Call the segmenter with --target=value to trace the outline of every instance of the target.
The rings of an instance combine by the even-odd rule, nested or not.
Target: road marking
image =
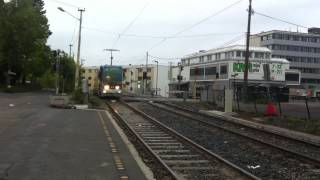
[[[121,157],[120,156],[118,149],[115,142],[114,142],[108,127],[101,114],[101,111],[98,111],[97,113],[102,127],[105,135],[106,136],[107,144],[109,144],[109,146],[113,155],[114,162],[116,167],[118,171],[122,171],[125,170],[125,166],[123,161]],[[128,176],[125,176],[123,175],[119,177],[121,178],[119,179],[124,180],[129,179]]]

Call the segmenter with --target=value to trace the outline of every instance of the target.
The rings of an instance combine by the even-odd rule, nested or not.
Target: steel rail
[[[212,116],[207,114],[200,113],[196,111],[181,107],[180,107],[176,105],[170,104],[160,101],[154,101],[157,103],[177,109],[183,111],[196,114],[203,117],[219,119],[219,120],[224,121],[228,123],[233,124],[240,126],[241,126],[255,130],[260,131],[264,131],[262,132],[267,133],[280,137],[285,138],[302,143],[303,143],[320,148],[320,142],[318,143],[314,142],[301,138],[292,137],[286,134],[282,134],[278,132],[271,131],[265,130],[267,129],[262,129],[252,126],[229,120],[225,120],[221,118]]]
[[[140,115],[144,118],[156,125],[166,132],[172,135],[181,141],[186,142],[184,143],[188,144],[203,155],[209,159],[214,159],[219,161],[226,165],[228,167],[234,170],[240,175],[249,179],[259,180],[260,178],[256,176],[236,165],[232,163],[220,156],[203,147],[184,136],[160,122],[156,119],[150,116],[138,109],[123,101],[120,102],[122,103],[135,112]],[[154,153],[152,153],[159,161],[165,163]],[[146,147],[150,147],[147,144],[143,143]],[[130,130],[134,131],[131,127]],[[152,151],[151,148],[147,149]],[[143,141],[141,138],[139,140]],[[166,166],[164,166],[168,168],[170,167]],[[133,134],[137,135],[136,133]]]
[[[111,111],[112,114],[119,120],[122,125],[134,135],[137,139],[147,150],[158,162],[168,173],[172,178],[176,180],[180,180],[179,176],[168,166],[167,165],[150,147],[150,146],[145,143],[145,142],[136,132],[120,115],[110,104],[110,103],[106,102],[108,103],[106,103],[108,107]]]
[[[296,155],[301,158],[305,159],[319,166],[320,166],[320,160],[314,158],[307,155],[296,152],[289,149],[284,148],[277,145],[272,144],[246,135],[220,126],[212,123],[207,122],[203,120],[192,117],[185,114],[181,113],[178,112],[168,108],[169,109],[159,106],[158,106],[153,103],[148,102],[148,104],[152,105],[154,107],[162,109],[168,112],[175,113],[173,114],[179,115],[194,121],[199,122],[205,125],[214,127],[231,133],[245,138],[250,139],[259,143],[269,146],[273,147],[282,151],[288,153]],[[182,111],[181,109],[173,106],[167,105],[174,108],[179,109]],[[251,128],[253,129],[255,128],[249,127],[242,125],[244,127]],[[264,132],[272,134],[271,132],[265,131]],[[281,136],[282,135],[274,134],[273,135]],[[285,136],[283,136],[286,138],[291,139]],[[292,139],[298,141],[300,140],[294,139]],[[239,125],[241,126],[241,124],[236,124]],[[198,114],[201,115],[202,117],[202,114]],[[212,116],[208,116],[211,117],[212,119]],[[256,131],[257,130],[259,129],[255,129]],[[166,105],[168,104],[163,104]]]

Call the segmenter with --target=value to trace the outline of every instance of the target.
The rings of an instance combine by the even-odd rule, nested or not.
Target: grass
[[[286,116],[281,118],[279,117],[273,117],[265,118],[265,123],[289,129],[303,132],[318,135],[320,135],[320,121],[318,120],[308,120],[300,118],[294,117],[290,117]]]
[[[104,104],[103,100],[96,96],[90,96],[89,100],[89,104],[91,108],[102,109],[106,108],[105,107],[105,102]]]

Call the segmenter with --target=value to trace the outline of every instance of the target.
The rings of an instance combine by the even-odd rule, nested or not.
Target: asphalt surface
[[[39,179],[44,180],[93,180],[108,179],[112,180],[121,179],[137,179],[142,180],[146,178],[131,155],[110,121],[104,112],[58,109],[48,107],[48,94],[44,93],[40,93],[6,94],[0,93],[0,180],[4,179],[13,180],[35,180]],[[13,103],[13,107],[9,106]]]

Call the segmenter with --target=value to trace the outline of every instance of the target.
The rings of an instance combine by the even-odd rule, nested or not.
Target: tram
[[[120,97],[122,94],[122,89],[123,73],[122,66],[115,66],[105,65],[100,67],[98,75],[99,81],[99,96],[102,97]]]

